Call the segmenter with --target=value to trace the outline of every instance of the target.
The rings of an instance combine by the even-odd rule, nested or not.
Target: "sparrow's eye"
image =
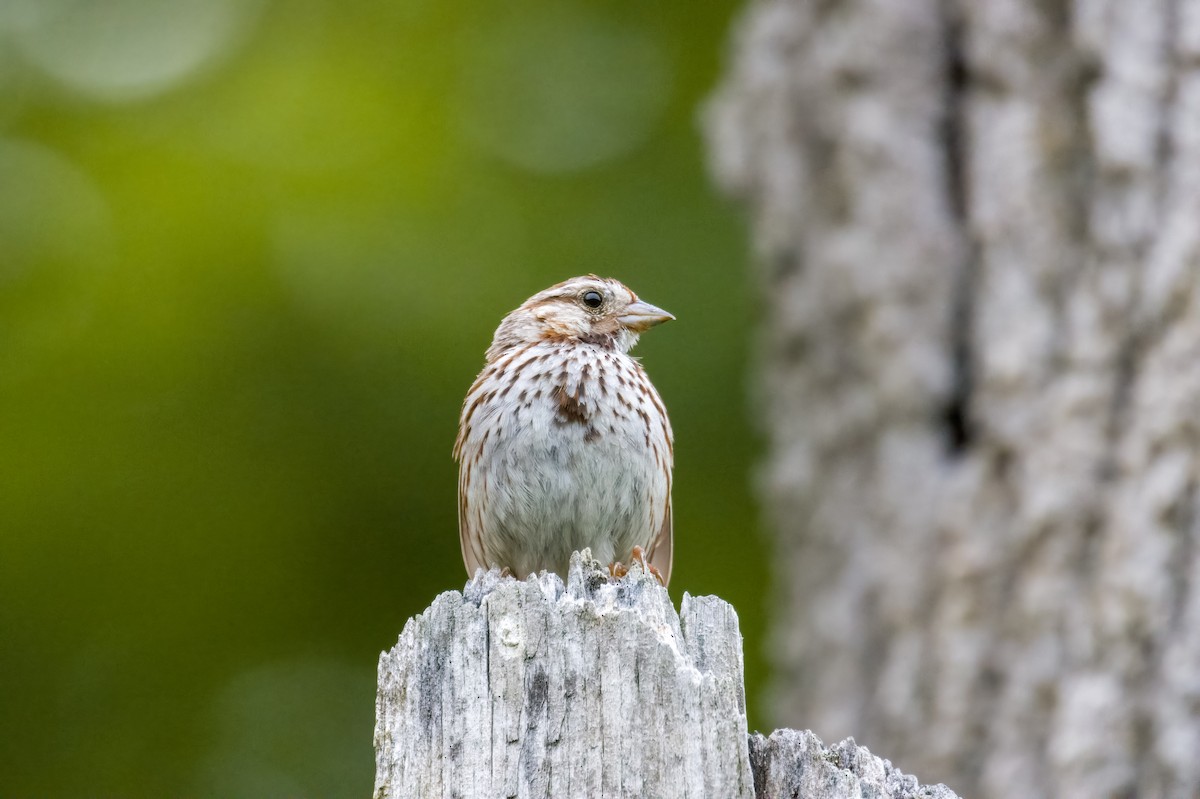
[[[595,309],[599,308],[602,304],[603,300],[602,295],[598,292],[593,290],[585,292],[582,296],[582,301],[588,308]]]

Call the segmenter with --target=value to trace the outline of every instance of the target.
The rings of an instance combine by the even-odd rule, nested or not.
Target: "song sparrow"
[[[638,361],[628,355],[642,331],[675,317],[645,302],[617,280],[588,276],[569,279],[535,295],[503,319],[486,354],[486,364],[465,397],[454,454],[459,463],[459,527],[464,562],[471,577],[477,569],[504,568],[519,578],[547,569],[565,577],[571,553],[588,547],[599,561],[614,564],[637,558],[657,572],[664,585],[670,577],[672,556],[671,488],[674,439],[664,405]]]

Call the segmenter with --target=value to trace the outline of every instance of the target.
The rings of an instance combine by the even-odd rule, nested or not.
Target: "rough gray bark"
[[[945,785],[921,786],[916,778],[901,772],[888,761],[874,756],[865,748],[856,745],[852,738],[831,747],[825,747],[818,737],[809,731],[777,730],[768,738],[756,733],[750,737],[750,755],[757,799],[863,799],[958,799]]]
[[[422,614],[408,621],[396,647],[380,656],[375,739],[377,770],[374,796],[491,799],[498,797],[627,797],[735,799],[793,797],[793,786],[807,786],[806,799],[914,798],[955,799],[945,786],[926,789],[849,740],[827,750],[812,733],[777,732],[769,739],[747,737],[740,635],[735,611],[718,598],[685,596],[678,616],[665,589],[638,569],[615,584],[587,552],[574,556],[566,585],[555,574],[520,582],[491,571],[469,582],[463,593],[445,592]]]
[[[764,302],[761,397],[771,449],[762,492],[778,539],[773,710],[777,722],[808,725],[826,737],[853,734],[908,767],[981,797],[1200,796],[1200,219],[1200,0],[950,0],[756,0],[741,22],[732,65],[707,117],[714,173],[750,210]]]
[[[635,566],[630,576],[615,584],[588,553],[574,556],[566,585],[553,573],[520,582],[493,571],[469,582],[464,593],[444,592],[426,612],[408,621],[396,647],[381,657],[375,740],[377,757],[376,797],[663,797],[753,797],[746,732],[741,639],[734,610],[718,598],[685,596],[678,616],[665,589]]]

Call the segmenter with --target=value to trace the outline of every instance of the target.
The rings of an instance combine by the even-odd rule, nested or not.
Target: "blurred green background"
[[[615,276],[680,319],[645,336],[638,350],[666,401],[676,429],[676,563],[671,593],[717,593],[734,603],[743,619],[752,717],[763,670],[764,557],[748,487],[754,448],[744,397],[750,320],[742,225],[705,179],[697,109],[718,78],[735,2],[337,2],[328,0],[4,0],[0,5],[0,734],[0,796],[368,796],[373,777],[374,667],[379,650],[392,646],[406,618],[465,581],[456,528],[456,468],[450,457],[460,403],[501,316],[550,283],[588,271]]]

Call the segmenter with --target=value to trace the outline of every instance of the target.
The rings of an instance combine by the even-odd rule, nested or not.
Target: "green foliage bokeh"
[[[751,712],[761,678],[765,568],[748,487],[753,446],[745,400],[748,307],[743,230],[706,180],[698,110],[718,76],[734,2],[331,2],[327,0],[14,0],[0,7],[0,714],[0,796],[363,796],[371,790],[374,663],[410,616],[465,580],[456,533],[456,470],[450,456],[460,402],[499,318],[533,292],[575,273],[612,274],[679,319],[646,335],[637,350],[665,399],[677,433],[675,595],[715,592],[736,604],[745,632]]]

